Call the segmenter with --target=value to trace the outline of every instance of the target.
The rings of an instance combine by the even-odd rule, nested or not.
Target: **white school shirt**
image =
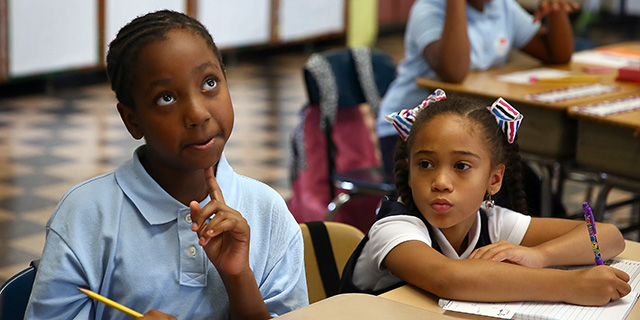
[[[392,125],[385,120],[384,116],[401,110],[414,108],[431,93],[416,84],[416,78],[421,77],[437,78],[436,74],[424,59],[423,52],[427,45],[442,38],[447,0],[416,0],[412,6],[408,20],[404,39],[405,57],[399,64],[397,68],[397,77],[390,85],[382,101],[377,119],[377,132],[379,137],[386,137],[398,134]],[[485,4],[481,13],[466,3],[467,30],[470,46],[470,70],[485,70],[491,67],[502,65],[506,62],[511,48],[522,48],[530,41],[540,28],[540,22],[533,22],[533,17],[514,0],[493,0]]]
[[[375,222],[368,232],[369,240],[364,247],[355,267],[353,279],[353,283],[362,290],[381,290],[404,281],[382,266],[382,262],[390,251],[398,245],[407,241],[417,240],[431,246],[432,236],[438,243],[444,256],[453,259],[467,259],[476,247],[480,234],[480,213],[478,212],[477,217],[469,232],[469,243],[466,250],[460,256],[438,228],[433,228],[434,234],[430,236],[427,227],[419,218],[408,215],[395,215],[383,218]],[[529,226],[531,217],[496,205],[493,209],[483,208],[487,216],[489,237],[492,244],[493,243],[503,240],[516,244],[520,244]]]
[[[229,305],[227,293],[219,275],[199,244],[197,234],[191,231],[190,209],[166,193],[147,173],[138,160],[144,146],[136,150],[134,157],[111,172],[84,182],[73,188],[62,198],[47,224],[47,236],[41,262],[24,319],[130,319],[130,316],[89,298],[76,288],[87,288],[141,313],[156,309],[181,319],[228,319]],[[234,173],[223,154],[218,165],[216,176],[227,205],[241,213],[251,227],[249,263],[268,310],[274,316],[308,305],[301,230],[278,193],[263,183]],[[199,204],[204,207],[211,199],[207,198]]]

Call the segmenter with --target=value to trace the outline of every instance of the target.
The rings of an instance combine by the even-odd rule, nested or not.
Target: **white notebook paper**
[[[627,98],[610,101],[608,101],[578,108],[577,111],[584,113],[591,114],[599,116],[606,116],[626,112],[634,111],[640,109],[640,96],[633,96]]]
[[[629,273],[632,292],[620,299],[600,307],[590,307],[561,303],[537,302],[533,301],[502,303],[469,302],[443,299],[439,300],[439,306],[446,310],[487,316],[505,319],[530,319],[585,320],[621,320],[625,319],[638,298],[638,291],[640,291],[640,262],[620,259],[611,259],[606,264]]]
[[[596,83],[594,84],[582,85],[556,90],[526,95],[524,99],[538,101],[545,103],[557,103],[557,102],[600,95],[620,90],[620,87],[613,85],[608,85]]]

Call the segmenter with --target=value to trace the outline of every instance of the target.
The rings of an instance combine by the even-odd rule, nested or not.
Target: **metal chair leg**
[[[341,206],[348,202],[351,198],[351,195],[348,193],[340,193],[334,198],[328,206],[328,213],[325,219],[325,221],[333,221],[334,218]]]
[[[544,165],[540,165],[541,170],[542,174],[541,179],[541,198],[540,215],[543,217],[551,217],[552,215],[552,174],[550,170],[549,166]]]
[[[606,209],[607,197],[609,193],[613,187],[613,185],[606,183],[604,183],[601,188],[596,198],[595,204],[593,208],[594,219],[598,222],[602,222],[604,218],[605,210]]]

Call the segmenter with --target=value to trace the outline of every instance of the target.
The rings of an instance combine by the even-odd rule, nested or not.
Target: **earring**
[[[492,200],[492,196],[489,192],[487,199],[483,201],[483,205],[488,209],[492,209],[495,205],[495,203],[493,199]]]

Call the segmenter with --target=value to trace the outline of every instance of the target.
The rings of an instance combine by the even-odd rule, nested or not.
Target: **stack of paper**
[[[581,306],[563,303],[533,302],[491,303],[467,302],[443,299],[439,300],[439,306],[446,310],[487,316],[505,319],[521,319],[526,320],[530,319],[585,320],[621,320],[625,319],[638,298],[639,285],[640,281],[640,262],[617,259],[613,259],[606,263],[611,266],[627,272],[631,279],[629,282],[633,291],[626,296],[618,300],[601,307],[593,307]]]

